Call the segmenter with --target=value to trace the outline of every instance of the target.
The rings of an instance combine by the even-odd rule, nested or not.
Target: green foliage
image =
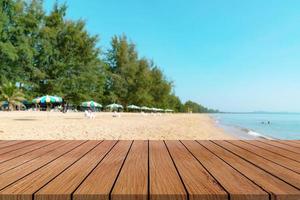
[[[40,54],[38,58],[40,76],[35,83],[36,87],[33,89],[40,94],[54,94],[62,96],[67,101],[77,104],[88,99],[100,100],[103,92],[103,86],[104,82],[103,78],[101,61],[98,57],[100,50],[95,46],[98,40],[97,36],[90,36],[84,28],[86,24],[82,21],[76,21],[76,22],[64,20],[66,8],[64,5],[60,7],[56,5],[50,15],[45,17],[45,25],[41,30]]]
[[[184,104],[184,108],[185,112],[200,113],[216,113],[220,111],[217,110],[209,109],[199,104],[192,101],[188,101]]]
[[[0,105],[1,107],[3,103],[6,102],[8,103],[8,108],[9,110],[13,110],[14,108],[14,106],[18,105],[18,106],[22,105],[22,101],[24,100],[24,94],[22,90],[20,89],[14,84],[5,80],[0,87]]]
[[[3,76],[13,82],[19,82],[25,92],[27,97],[31,98],[37,96],[48,94],[59,95],[63,97],[66,101],[77,104],[88,99],[101,100],[103,92],[104,78],[102,71],[102,63],[99,58],[100,50],[95,46],[98,41],[98,36],[90,36],[85,29],[85,23],[82,21],[74,21],[66,20],[65,17],[67,6],[55,4],[49,16],[43,11],[42,0],[23,1],[21,0],[0,0],[1,17],[0,18],[0,71]]]
[[[104,104],[119,103],[125,106],[131,104],[168,109],[172,109],[178,112],[187,111],[190,107],[197,112],[209,112],[209,110],[189,103],[183,105],[178,97],[173,93],[173,83],[167,79],[160,68],[146,58],[139,58],[135,44],[129,41],[125,35],[112,37],[111,46],[105,54],[101,54],[100,49],[96,46],[99,40],[97,36],[90,35],[85,28],[85,22],[81,20],[67,20],[65,16],[68,8],[65,4],[60,5],[56,3],[48,15],[44,12],[42,0],[0,0],[0,85],[2,85],[2,97],[16,103],[22,96],[20,91],[24,91],[25,97],[30,100],[35,97],[45,95],[59,95],[67,102],[77,105],[84,101],[94,100]],[[8,93],[7,87],[16,93]],[[15,88],[15,82],[19,84],[20,88]],[[10,83],[4,81],[4,76]]]
[[[118,102],[124,105],[132,104],[163,108],[169,108],[171,107],[177,110],[175,105],[171,105],[173,97],[171,93],[172,89],[172,83],[165,78],[162,71],[150,61],[145,58],[138,58],[138,54],[133,43],[128,41],[125,35],[121,36],[113,36],[111,43],[111,49],[109,49],[106,55],[106,63],[108,67],[108,77],[106,84],[106,94],[108,102]]]

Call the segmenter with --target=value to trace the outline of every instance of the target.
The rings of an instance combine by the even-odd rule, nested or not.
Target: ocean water
[[[289,113],[284,114],[280,113],[276,113],[258,114],[254,113],[236,114],[232,114],[222,113],[220,114],[214,114],[212,115],[218,124],[222,127],[235,134],[238,134],[235,132],[242,132],[246,133],[250,137],[244,137],[251,139],[260,136],[268,138],[281,139],[300,139],[300,113],[295,114]]]

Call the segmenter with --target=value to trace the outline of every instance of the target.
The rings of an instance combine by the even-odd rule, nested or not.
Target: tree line
[[[24,98],[29,99],[48,94],[62,96],[66,102],[78,105],[85,100],[92,100],[107,104],[115,102],[124,105],[132,104],[153,107],[173,109],[178,112],[214,112],[194,102],[189,101],[183,104],[179,97],[175,95],[173,82],[168,80],[160,68],[151,60],[139,57],[135,44],[127,39],[126,35],[112,36],[110,48],[104,51],[97,46],[100,38],[96,35],[92,35],[87,31],[83,20],[71,20],[66,18],[67,6],[64,4],[60,5],[56,3],[48,14],[44,10],[42,0],[0,0],[0,86],[0,91],[3,101],[6,91],[3,87],[9,85],[18,89],[24,94]]]

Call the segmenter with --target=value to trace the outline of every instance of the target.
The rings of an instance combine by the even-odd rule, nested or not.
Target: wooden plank
[[[18,143],[13,145],[7,146],[3,148],[0,149],[0,155],[1,157],[3,153],[4,154],[10,152],[16,151],[25,147],[28,146],[32,145],[41,141],[23,141],[25,142]]]
[[[231,200],[269,200],[269,195],[259,187],[229,165],[223,161],[207,149],[198,143],[194,141],[181,141],[197,159],[212,175],[225,189],[229,194]]]
[[[237,155],[242,158],[266,171],[275,176],[281,179],[299,189],[300,189],[300,174],[299,174],[279,165],[266,159],[246,150],[236,146],[226,141],[223,141],[217,140],[213,142],[223,147]]]
[[[5,141],[2,141],[0,145],[0,149],[5,147],[14,145],[20,143],[25,142],[26,141],[14,140],[9,140]]]
[[[285,157],[288,158],[289,158],[295,161],[300,162],[300,154],[286,150],[286,149],[279,148],[275,146],[265,143],[262,142],[258,140],[243,140],[248,144],[253,145],[258,147],[269,151]]]
[[[126,159],[119,176],[111,193],[111,200],[129,200],[133,199],[138,200],[148,200],[148,141],[134,141],[130,151]]]
[[[215,144],[210,141],[197,141],[204,146],[220,158],[226,162],[245,176],[258,185],[270,194],[272,200],[300,200],[300,191],[292,186],[277,178],[263,170],[248,162],[216,144]]]
[[[73,194],[73,200],[101,200],[105,199],[108,200],[110,192],[116,179],[124,161],[128,152],[130,149],[132,141],[119,141],[114,147],[101,162],[86,179]]]
[[[193,156],[183,145],[183,144],[178,141],[167,141],[165,142],[176,167],[179,173],[186,188],[190,199],[199,199],[222,200],[227,200],[228,195],[223,189],[217,182],[206,170]]]
[[[298,148],[300,148],[300,144],[297,143],[293,141],[285,140],[276,140],[276,142],[283,143],[284,144]]]
[[[100,141],[88,141],[72,150],[55,160],[39,169],[19,180],[15,182],[11,185],[0,191],[0,197],[4,195],[4,198],[0,200],[5,200],[5,196],[9,196],[9,200],[16,200],[20,199],[25,200],[32,200],[32,195],[54,178],[59,175],[62,171],[66,169],[77,161],[81,158],[92,149],[100,143]]]
[[[149,186],[150,192],[149,190],[151,200],[178,200],[187,199],[187,194],[183,184],[178,174],[171,158],[165,145],[163,141],[150,141],[149,144]]]
[[[117,141],[104,141],[75,163],[69,168],[45,186],[34,195],[34,200],[71,200],[72,198],[71,196],[72,194],[80,184],[97,165],[111,149]]]
[[[51,143],[51,144],[35,150],[31,152],[27,153],[23,155],[10,160],[2,163],[0,165],[0,174],[1,174],[12,169],[17,167],[36,158],[41,156],[46,153],[52,151],[61,146],[67,144],[67,142],[66,141],[60,142],[56,141],[58,142]]]
[[[271,140],[260,140],[261,142],[275,146],[279,148],[280,148],[291,151],[296,153],[300,153],[300,150],[298,148],[290,146],[285,144],[279,143],[275,141]]]
[[[235,140],[236,141],[231,140],[233,141],[227,141],[230,142],[232,144],[256,154],[270,161],[278,164],[289,169],[294,171],[298,173],[300,173],[300,162],[297,162],[288,158],[281,156],[277,154],[260,148],[249,144],[244,142]]]
[[[20,179],[49,163],[68,152],[77,147],[83,143],[83,141],[75,141],[73,142],[67,144],[69,145],[65,145],[52,151],[47,153],[42,156],[28,162],[22,165],[12,169],[0,175],[0,181],[1,179],[0,186],[0,190],[6,187],[19,179]]]
[[[0,163],[2,163],[9,160],[27,153],[32,151],[36,149],[38,149],[44,146],[48,145],[52,143],[54,143],[54,141],[40,141],[40,142],[32,144],[17,150],[8,152],[4,154],[0,155]]]

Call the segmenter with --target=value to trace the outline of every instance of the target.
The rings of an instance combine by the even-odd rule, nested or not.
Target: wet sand
[[[84,113],[72,113],[40,112],[26,111],[0,112],[0,140],[55,140],[62,139],[66,140],[71,139],[83,140],[118,139],[129,140],[133,139],[138,140],[160,140],[164,139],[173,140],[196,140],[194,139],[203,140],[212,139],[216,140],[223,139],[235,139],[234,136],[225,133],[224,130],[217,126],[212,118],[206,114],[170,114],[152,115],[154,114],[143,115],[140,113],[121,113],[121,117],[113,117],[111,113],[96,113],[96,119],[88,119],[84,117]]]

